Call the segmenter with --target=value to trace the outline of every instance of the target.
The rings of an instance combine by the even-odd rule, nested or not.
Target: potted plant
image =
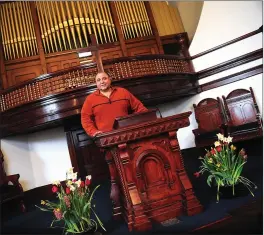
[[[89,187],[91,182],[91,176],[86,176],[85,181],[80,180],[82,179],[77,180],[77,172],[73,172],[73,168],[70,168],[66,174],[66,185],[62,187],[62,183],[58,181],[53,182],[52,191],[57,194],[58,201],[54,202],[47,200],[40,200],[43,207],[35,206],[44,211],[52,212],[54,215],[54,219],[51,224],[51,227],[54,227],[54,224],[58,222],[63,225],[63,233],[68,234],[83,234],[90,231],[97,231],[98,225],[105,230],[102,223],[98,217],[94,209],[95,205],[92,204],[92,200],[95,192],[98,188],[99,184],[92,192]],[[92,219],[91,216],[92,212],[95,216],[96,220]]]
[[[257,187],[253,182],[246,178],[241,175],[243,168],[247,161],[247,157],[246,153],[244,149],[242,149],[237,153],[236,148],[233,144],[229,145],[232,141],[232,136],[224,137],[221,133],[217,134],[218,140],[214,144],[214,146],[210,151],[206,149],[206,153],[204,157],[200,157],[202,165],[200,167],[200,171],[193,173],[197,177],[206,172],[208,176],[207,180],[207,184],[211,187],[212,181],[217,187],[217,203],[219,200],[219,193],[221,188],[232,187],[232,191],[233,197],[235,194],[235,185],[241,184],[248,189],[252,196],[254,196],[252,189],[256,189]]]

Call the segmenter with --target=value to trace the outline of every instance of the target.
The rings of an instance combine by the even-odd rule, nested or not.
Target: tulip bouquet
[[[63,187],[60,181],[53,182],[52,191],[57,194],[58,202],[53,202],[46,200],[42,200],[41,203],[44,207],[35,206],[44,211],[48,211],[53,213],[55,217],[51,224],[51,227],[54,227],[55,222],[63,222],[64,233],[66,234],[70,233],[74,234],[78,234],[86,232],[90,230],[96,230],[99,224],[105,231],[102,223],[98,217],[94,209],[95,205],[92,204],[93,195],[99,186],[99,184],[92,192],[89,187],[91,180],[91,176],[86,176],[85,181],[80,180],[82,179],[77,180],[77,172],[73,173],[73,168],[70,168],[66,174],[66,185],[67,186]],[[91,218],[92,212],[95,216],[95,220]]]
[[[206,150],[207,154],[203,157],[200,157],[202,165],[200,167],[200,171],[193,174],[197,177],[207,171],[208,176],[207,180],[207,184],[211,187],[212,180],[214,180],[217,186],[217,203],[219,200],[219,193],[220,187],[232,187],[232,192],[235,196],[235,185],[242,183],[250,192],[254,196],[252,189],[257,188],[255,184],[246,178],[241,175],[243,168],[247,161],[247,157],[246,153],[244,149],[241,149],[237,154],[236,148],[233,144],[229,145],[232,141],[232,136],[224,137],[221,133],[217,134],[218,140],[214,143],[214,147],[210,151]]]

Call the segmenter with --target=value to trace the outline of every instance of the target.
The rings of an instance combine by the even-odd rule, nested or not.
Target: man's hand
[[[98,131],[94,133],[93,136],[94,137],[96,137],[96,135],[103,133],[102,131]]]

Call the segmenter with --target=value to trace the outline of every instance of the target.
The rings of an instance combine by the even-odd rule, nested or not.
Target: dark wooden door
[[[92,180],[101,180],[109,178],[109,172],[107,164],[105,160],[105,154],[104,150],[100,150],[94,143],[92,138],[86,134],[80,123],[80,118],[78,116],[73,119],[66,121],[64,125],[65,131],[66,133],[68,146],[72,164],[73,168],[74,166],[74,171],[78,171],[81,178],[86,178],[84,177],[88,175],[92,175]]]

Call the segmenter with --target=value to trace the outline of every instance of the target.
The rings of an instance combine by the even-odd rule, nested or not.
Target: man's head
[[[111,86],[111,80],[108,74],[104,72],[101,72],[96,75],[95,80],[97,87],[99,90],[105,92],[109,90]]]

